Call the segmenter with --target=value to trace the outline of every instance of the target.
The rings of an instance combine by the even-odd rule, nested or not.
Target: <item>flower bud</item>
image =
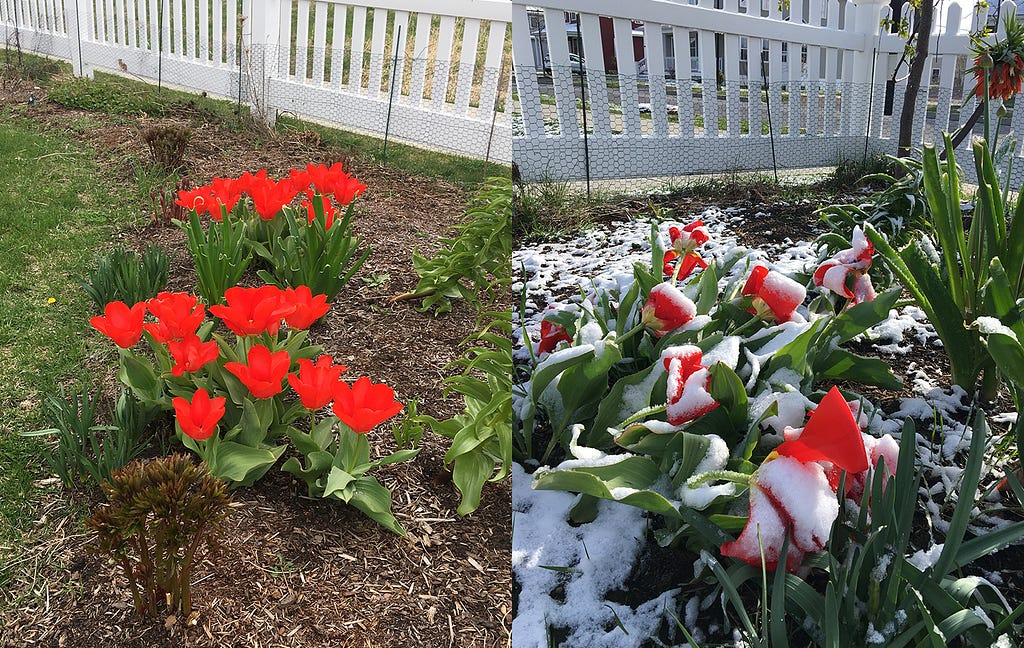
[[[977,57],[976,62],[977,67],[984,69],[990,69],[995,65],[991,56],[988,52],[983,52]]]

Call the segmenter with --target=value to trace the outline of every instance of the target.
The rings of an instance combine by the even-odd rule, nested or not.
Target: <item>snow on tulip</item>
[[[870,467],[876,465],[879,457],[885,457],[886,474],[893,474],[898,456],[898,449],[889,435],[876,439],[862,433],[847,402],[834,386],[812,413],[803,430],[787,429],[786,440],[769,455],[750,479],[750,511],[747,524],[737,539],[722,545],[721,553],[760,567],[763,549],[765,567],[773,571],[783,560],[789,572],[798,568],[805,554],[823,551],[832,525],[838,514],[836,491],[841,471],[847,471],[850,485],[860,484],[861,493]],[[791,538],[787,556],[780,555],[787,532]]]
[[[779,323],[793,320],[798,306],[802,304],[806,296],[806,289],[799,283],[777,271],[769,270],[766,266],[759,264],[754,266],[742,290],[742,295],[753,297],[753,312],[763,319],[772,319]]]
[[[692,320],[696,314],[696,305],[676,287],[668,283],[660,283],[652,289],[642,311],[642,323],[653,331],[657,337],[661,337],[667,333],[686,324]]]
[[[853,231],[851,248],[843,250],[819,265],[813,276],[813,281],[816,286],[825,287],[840,296],[853,300],[854,304],[874,300],[876,296],[868,271],[871,266],[874,250],[873,245],[860,226],[856,226]]]
[[[673,227],[669,228],[671,247],[664,255],[663,262],[663,271],[665,275],[671,276],[675,275],[676,280],[682,280],[689,276],[695,267],[706,268],[708,264],[694,251],[709,240],[708,230],[700,219],[681,228]],[[677,263],[676,268],[673,267],[673,263]]]
[[[666,414],[670,425],[678,426],[693,420],[714,409],[718,404],[709,392],[711,377],[708,367],[702,366],[702,351],[692,344],[666,348],[661,356],[668,374],[666,393]]]
[[[542,319],[540,329],[540,339],[537,349],[537,354],[546,354],[552,352],[556,347],[559,342],[567,342],[572,343],[572,339],[568,334],[564,326]]]

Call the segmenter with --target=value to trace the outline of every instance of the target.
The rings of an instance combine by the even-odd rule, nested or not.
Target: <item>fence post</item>
[[[65,22],[69,45],[69,56],[72,66],[72,72],[81,77],[92,77],[93,69],[83,61],[82,48],[83,28],[87,25],[83,25],[83,11],[79,6],[79,0],[73,0],[65,4]]]
[[[881,30],[881,18],[883,10],[889,6],[887,0],[855,0],[856,5],[853,28],[854,32],[864,35],[863,47],[853,54],[853,76],[849,81],[849,91],[860,100],[874,103],[884,99],[884,89],[875,92],[870,86],[883,75],[875,69],[879,59],[875,54],[876,43]],[[842,111],[849,116],[849,133],[854,136],[869,135],[869,115],[879,112],[880,106],[854,105],[853,96],[848,104],[844,97]]]
[[[252,7],[248,20],[251,30],[249,53],[250,61],[249,76],[253,90],[251,94],[255,104],[263,104],[252,106],[267,124],[272,126],[276,121],[276,109],[269,104],[270,93],[269,86],[271,77],[281,72],[277,69],[280,59],[280,34],[282,21],[290,20],[291,2],[284,3],[280,0],[252,0]],[[281,16],[286,9],[288,16]],[[246,49],[242,45],[243,57]]]

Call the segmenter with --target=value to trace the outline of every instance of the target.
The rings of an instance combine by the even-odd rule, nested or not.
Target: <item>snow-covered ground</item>
[[[634,507],[601,500],[596,521],[574,527],[568,521],[568,511],[578,498],[566,492],[531,490],[531,476],[518,464],[513,471],[513,572],[521,589],[513,629],[515,648],[549,647],[550,628],[565,628],[569,634],[562,646],[637,648],[654,635],[668,612],[684,611],[679,619],[699,642],[719,630],[708,619],[721,618],[722,602],[688,594],[681,583],[633,609],[615,602],[608,596],[622,588],[643,553],[648,520]],[[633,263],[650,263],[650,221],[638,220],[599,227],[571,241],[541,244],[514,252],[513,263],[519,274],[513,292],[526,291],[525,320],[515,316],[516,359],[524,362],[529,355],[523,344],[522,326],[535,342],[546,308],[578,309],[584,294],[596,288],[622,287],[631,283]],[[904,417],[935,422],[943,427],[937,434],[918,424],[918,455],[924,464],[925,480],[920,493],[934,530],[943,533],[948,526],[940,512],[948,493],[956,494],[962,471],[951,459],[969,447],[971,430],[955,419],[964,420],[967,403],[962,390],[940,388],[940,376],[929,374],[927,368],[911,363],[906,375],[900,376],[913,392],[890,414],[874,411],[867,430],[877,436],[888,433],[898,439]],[[819,260],[818,250],[808,241],[789,241],[755,250],[739,246],[733,228],[749,216],[740,209],[710,209],[658,227],[666,243],[669,224],[685,224],[699,216],[710,231],[711,241],[699,251],[706,260],[740,258],[720,286],[733,284],[756,260],[788,274],[811,272]],[[934,331],[918,307],[908,305],[889,312],[891,318],[863,334],[884,354],[905,354],[912,344],[933,348],[939,345]],[[976,532],[1004,524],[999,518],[979,515],[972,524]],[[929,564],[942,546],[923,547],[914,558],[915,563]],[[680,634],[675,645],[687,645]],[[989,472],[996,477],[1002,476],[996,467]]]

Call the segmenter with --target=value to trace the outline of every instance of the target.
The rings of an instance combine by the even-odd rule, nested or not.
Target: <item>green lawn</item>
[[[40,400],[46,393],[85,374],[90,304],[77,282],[92,264],[94,254],[111,240],[111,231],[132,219],[138,198],[132,189],[117,188],[99,173],[88,148],[68,137],[41,133],[37,125],[10,110],[0,113],[0,229],[0,412],[0,465],[0,566],[35,520],[39,490],[32,482],[46,475],[40,452],[43,440],[19,438],[17,432],[41,427]],[[0,568],[0,589],[6,576]]]

